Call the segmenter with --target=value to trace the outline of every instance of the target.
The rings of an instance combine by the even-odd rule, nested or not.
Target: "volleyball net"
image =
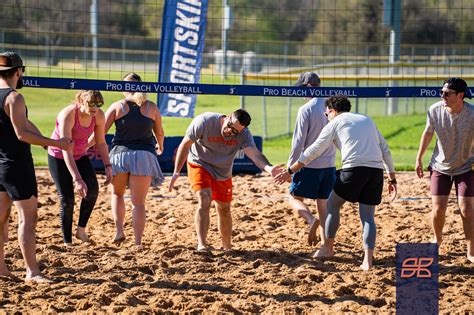
[[[79,0],[69,1],[5,0],[0,3],[0,49],[19,52],[27,66],[25,86],[40,88],[79,89],[95,89],[107,91],[142,91],[158,94],[160,108],[164,115],[186,117],[194,115],[194,106],[200,107],[199,95],[217,95],[240,96],[240,105],[259,117],[263,137],[270,137],[291,132],[296,110],[302,103],[301,97],[325,97],[338,93],[348,95],[354,104],[355,111],[375,115],[422,113],[439,95],[439,89],[446,78],[459,75],[468,82],[474,78],[474,24],[471,17],[474,2],[467,0],[439,1],[299,0]],[[323,81],[320,88],[300,88],[292,86],[302,71],[316,71]],[[140,74],[144,82],[123,82],[120,78],[129,71]]]

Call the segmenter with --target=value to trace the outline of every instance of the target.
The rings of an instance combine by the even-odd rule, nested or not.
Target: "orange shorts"
[[[232,178],[225,180],[217,180],[205,169],[199,165],[187,163],[187,170],[192,190],[195,192],[205,188],[211,188],[212,192],[212,200],[215,200],[223,202],[231,202],[232,198]]]

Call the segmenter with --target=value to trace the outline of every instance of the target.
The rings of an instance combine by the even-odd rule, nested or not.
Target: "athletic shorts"
[[[334,187],[335,193],[347,201],[352,202],[357,202],[369,205],[377,205],[381,203],[384,178],[382,169],[366,167],[355,167],[338,170],[336,173],[336,181]]]
[[[196,192],[202,189],[211,188],[212,192],[212,200],[224,202],[231,202],[232,198],[232,178],[225,180],[217,180],[205,169],[199,165],[187,163],[187,167],[188,177],[193,191]]]
[[[474,171],[472,170],[462,174],[453,176],[450,176],[431,169],[429,167],[430,173],[430,191],[432,195],[437,196],[449,196],[453,184],[454,182],[455,187],[456,195],[462,197],[474,197]]]
[[[30,199],[33,196],[38,197],[37,185],[33,161],[17,161],[10,163],[0,165],[0,192],[6,192],[11,200],[15,201],[26,200]]]
[[[303,168],[296,172],[295,173],[292,178],[292,182],[290,186],[290,193],[295,196],[313,199],[327,199],[333,188],[336,178],[336,167],[331,167],[329,168],[322,168],[318,169],[310,168]]]

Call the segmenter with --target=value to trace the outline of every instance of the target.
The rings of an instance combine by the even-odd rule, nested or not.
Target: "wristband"
[[[110,167],[112,167],[112,165],[110,164],[105,164],[104,166],[105,168]]]
[[[395,177],[394,179],[390,179],[389,178],[388,183],[393,185],[397,184],[397,181]]]
[[[288,167],[287,170],[290,175],[292,175],[294,172],[290,169],[292,168]]]

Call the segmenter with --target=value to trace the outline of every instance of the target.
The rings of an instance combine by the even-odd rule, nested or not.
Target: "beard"
[[[21,76],[17,82],[16,87],[16,89],[21,89],[23,86],[23,76]]]

